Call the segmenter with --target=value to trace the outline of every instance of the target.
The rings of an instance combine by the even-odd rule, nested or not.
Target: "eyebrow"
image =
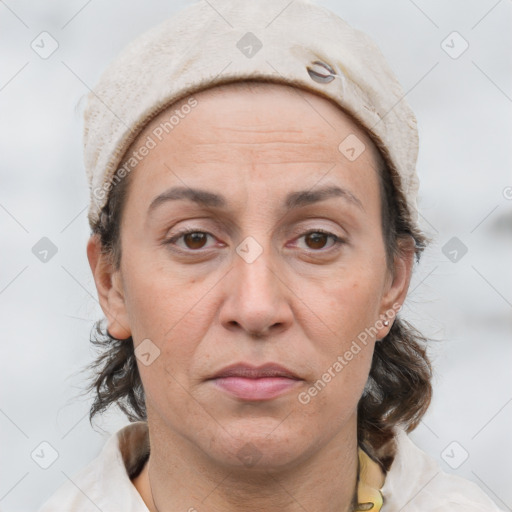
[[[221,209],[227,207],[228,203],[225,197],[219,194],[210,192],[205,190],[186,187],[173,187],[158,195],[151,203],[148,209],[148,216],[158,207],[166,202],[180,200],[188,200],[196,203],[204,207]],[[305,190],[292,192],[287,195],[283,206],[288,210],[306,206],[335,197],[341,198],[364,211],[364,208],[360,200],[352,193],[348,190],[337,186],[333,185],[313,190]]]

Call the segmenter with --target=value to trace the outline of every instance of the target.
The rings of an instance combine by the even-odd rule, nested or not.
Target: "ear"
[[[388,277],[381,302],[380,322],[375,323],[379,331],[377,335],[378,340],[383,339],[389,332],[395,319],[396,315],[401,308],[405,300],[408,291],[411,278],[415,255],[415,245],[413,239],[411,238],[405,240],[399,240],[399,253],[394,257],[393,268]],[[387,320],[388,325],[384,325]]]
[[[131,333],[125,303],[121,277],[119,270],[115,271],[107,254],[102,254],[100,240],[98,235],[94,235],[90,237],[87,246],[87,253],[88,259],[95,282],[98,294],[99,302],[107,320],[108,328],[108,332],[113,336],[119,339],[126,339],[130,337]]]

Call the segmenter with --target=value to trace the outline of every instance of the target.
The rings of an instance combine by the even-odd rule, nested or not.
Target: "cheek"
[[[323,292],[324,296],[329,297],[325,313],[329,318],[330,325],[334,326],[334,331],[340,334],[342,339],[346,341],[355,337],[361,332],[370,327],[378,320],[380,312],[382,291],[386,273],[381,268],[363,264],[347,268],[339,278],[329,282]]]
[[[200,282],[194,277],[187,276],[158,262],[153,254],[141,252],[126,259],[123,272],[126,277],[125,282],[125,302],[130,320],[134,341],[153,337],[161,343],[167,343],[178,337],[178,333],[185,333],[184,340],[191,333],[201,331],[201,319],[207,323],[204,298],[208,290],[205,283]],[[192,343],[183,343],[189,347]]]
[[[151,265],[144,266],[134,260],[126,264],[127,281],[125,285],[127,306],[133,338],[136,349],[142,343],[148,344],[147,339],[152,340],[150,346],[157,356],[149,366],[145,364],[144,358],[138,358],[139,371],[147,399],[154,404],[159,404],[158,408],[166,408],[166,404],[174,404],[173,410],[178,409],[184,414],[197,414],[190,409],[189,396],[184,390],[192,386],[189,369],[193,367],[201,346],[201,340],[205,337],[210,326],[213,309],[206,293],[211,286],[204,288],[199,281],[195,283]],[[143,273],[136,269],[145,268]]]
[[[299,396],[301,418],[308,418],[313,424],[317,425],[318,431],[336,432],[355,417],[359,401],[363,393],[370,369],[373,351],[373,343],[362,344],[356,342],[355,346],[350,343],[344,345],[343,350],[338,350],[333,353],[329,364],[322,367],[317,379],[309,384]]]
[[[138,359],[139,371],[147,400],[159,410],[167,409],[170,420],[182,421],[174,414],[185,415],[191,418],[200,414],[194,401],[191,401],[189,392],[192,386],[190,371],[194,366],[201,343],[209,327],[209,319],[206,302],[201,302],[199,297],[190,291],[183,290],[177,296],[174,287],[167,287],[165,282],[158,280],[154,287],[147,281],[135,290],[139,292],[131,300],[133,327],[133,337],[136,348],[141,343],[148,343],[144,339],[149,339],[155,344],[157,356],[150,365],[145,365],[142,357]]]
[[[376,332],[375,325],[379,318],[381,303],[381,294],[385,273],[380,266],[371,267],[363,265],[359,267],[355,266],[336,281],[330,283],[323,293],[328,299],[327,306],[323,311],[322,317],[331,328],[332,335],[329,350],[329,362],[325,368],[322,380],[332,382],[332,392],[349,400],[354,397],[358,398],[364,387],[371,367]]]
[[[299,398],[304,407],[315,411],[323,421],[328,421],[339,427],[354,413],[365,386],[371,366],[375,340],[372,328],[378,319],[380,302],[379,287],[385,274],[376,267],[360,266],[355,265],[345,271],[339,273],[336,280],[331,279],[316,284],[310,291],[310,303],[315,305],[314,310],[320,312],[319,316],[309,315],[309,325],[329,326],[327,338],[314,337],[313,331],[309,326],[309,336],[314,344],[314,352],[318,360],[316,367],[316,378]]]

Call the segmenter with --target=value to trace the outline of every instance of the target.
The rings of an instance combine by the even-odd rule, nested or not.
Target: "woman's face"
[[[382,234],[377,151],[367,135],[330,102],[315,95],[284,86],[265,85],[251,91],[228,85],[193,95],[197,103],[184,100],[152,120],[130,151],[151,146],[133,172],[121,224],[122,264],[109,284],[95,276],[111,334],[120,338],[133,337],[151,426],[222,465],[258,464],[264,467],[284,467],[305,459],[332,442],[355,436],[356,410],[368,376],[375,341],[384,337],[390,329],[381,321],[394,315],[406,292],[413,255],[395,261],[395,272],[388,271]],[[285,368],[290,374],[229,374],[213,378],[234,363],[256,367],[271,363]],[[175,113],[174,124],[163,125]]]

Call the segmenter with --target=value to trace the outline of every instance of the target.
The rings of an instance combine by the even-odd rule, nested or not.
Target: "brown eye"
[[[325,252],[331,249],[344,243],[343,239],[332,233],[326,231],[318,230],[312,230],[302,235],[299,240],[304,239],[303,248],[314,252],[318,251],[321,252]],[[330,244],[327,242],[331,240]]]
[[[312,249],[320,249],[324,248],[326,244],[329,237],[327,234],[319,232],[312,232],[306,235],[305,235],[307,242],[308,247]]]
[[[164,241],[163,243],[181,252],[188,251],[189,253],[194,252],[200,252],[201,249],[207,249],[208,237],[215,238],[209,233],[196,230],[190,229],[178,233],[174,236]]]
[[[208,234],[201,232],[191,232],[183,235],[183,239],[187,248],[192,249],[199,249],[203,248],[206,242]]]

